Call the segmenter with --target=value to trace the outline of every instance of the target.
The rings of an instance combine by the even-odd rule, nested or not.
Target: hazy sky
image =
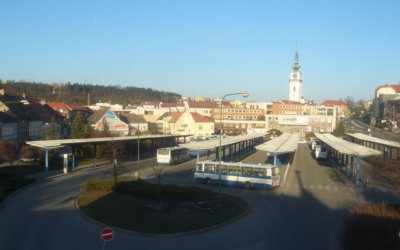
[[[85,82],[97,84],[146,87],[180,93],[184,96],[202,96],[215,97],[246,89],[250,94],[249,100],[264,101],[274,101],[288,98],[289,77],[297,43],[303,79],[303,94],[305,98],[320,102],[326,99],[337,99],[352,95],[356,99],[371,99],[375,88],[380,84],[400,82],[400,1],[322,1],[253,1],[249,0],[177,1],[144,1],[99,1],[52,1],[1,1],[0,42],[0,78],[4,80],[26,80],[48,82]]]

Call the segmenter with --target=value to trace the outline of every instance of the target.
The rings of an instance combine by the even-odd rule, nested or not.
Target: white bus
[[[168,148],[161,148],[157,150],[157,162],[158,164],[167,165],[173,165],[184,162],[188,160],[189,160],[189,156],[188,149],[179,147],[170,147]]]
[[[326,146],[321,144],[322,145],[316,145],[315,148],[315,158],[318,159],[326,159],[328,154],[327,149],[327,147]]]
[[[232,163],[222,162],[221,167],[221,184],[236,186],[242,186],[248,188],[254,187],[255,188],[262,188],[266,189],[280,187],[280,181],[279,168],[270,164],[266,165],[249,164],[239,163]],[[219,184],[219,162],[211,161],[200,161],[197,162],[194,176],[197,183],[214,184]]]

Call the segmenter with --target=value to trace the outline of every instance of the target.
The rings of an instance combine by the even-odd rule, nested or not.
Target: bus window
[[[205,171],[215,172],[215,165],[213,164],[205,164],[204,172]]]
[[[221,173],[228,173],[227,166],[226,165],[222,165],[221,168]]]
[[[229,166],[228,171],[229,174],[240,174],[240,167],[238,166]]]
[[[170,151],[169,149],[158,149],[158,152],[156,152],[160,155],[169,155]]]
[[[242,175],[247,175],[252,176],[253,174],[253,168],[251,167],[242,167]]]
[[[203,164],[198,164],[196,170],[199,171],[203,171]]]
[[[262,168],[254,168],[254,176],[266,176],[266,169]]]

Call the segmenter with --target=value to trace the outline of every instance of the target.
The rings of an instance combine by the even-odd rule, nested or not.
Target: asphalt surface
[[[246,199],[253,208],[248,215],[228,225],[209,231],[192,235],[177,237],[152,237],[116,230],[115,238],[106,244],[106,250],[117,249],[340,249],[340,229],[348,206],[371,200],[398,199],[377,190],[357,188],[341,179],[332,168],[317,163],[312,157],[306,144],[300,144],[290,168],[288,178],[281,188],[273,190],[248,190],[240,188],[223,187],[223,192],[233,194]],[[18,193],[6,201],[0,208],[0,249],[10,250],[29,249],[102,249],[103,243],[99,235],[103,226],[92,222],[81,216],[75,208],[74,199],[88,179],[108,178],[112,177],[112,168],[103,168],[90,171],[84,171],[38,182]],[[163,167],[161,182],[182,185],[193,185],[193,176],[194,160],[175,166]],[[142,163],[141,177],[152,181],[157,181],[153,168],[154,158]],[[259,163],[267,160],[264,152],[257,152],[243,161]],[[121,174],[134,174],[136,164],[120,167]],[[197,184],[198,186],[217,190],[217,187]]]
[[[400,141],[400,136],[397,135],[393,133],[386,131],[383,129],[377,128],[370,126],[362,121],[358,119],[349,119],[344,122],[344,124],[347,130],[349,130],[373,136],[381,139],[388,140],[396,141]]]

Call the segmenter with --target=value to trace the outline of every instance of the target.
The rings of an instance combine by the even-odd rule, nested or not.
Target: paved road
[[[397,135],[379,128],[371,127],[369,125],[358,119],[349,119],[344,122],[344,124],[348,130],[350,130],[361,133],[369,135],[386,140],[392,140],[396,141],[400,140],[400,136]],[[367,130],[370,129],[370,131]]]
[[[318,165],[312,157],[306,144],[300,144],[286,183],[278,190],[247,190],[239,188],[224,187],[222,191],[243,197],[251,204],[252,210],[248,215],[226,226],[207,232],[188,236],[171,238],[159,237],[148,237],[120,231],[116,232],[115,239],[107,243],[106,250],[117,249],[340,249],[338,232],[341,226],[341,221],[349,204],[382,197],[386,194],[363,190],[358,190],[342,181],[331,168]],[[61,249],[101,249],[102,245],[99,235],[102,226],[86,220],[74,209],[74,198],[80,192],[85,181],[91,179],[112,177],[112,169],[106,168],[58,177],[37,183],[16,195],[0,207],[0,249]],[[193,161],[173,167],[164,167],[163,182],[182,184],[192,184]],[[265,153],[257,152],[245,160],[256,163],[265,161]],[[152,172],[150,159],[142,173],[142,177],[151,179]],[[134,166],[126,166],[126,171],[133,171]],[[217,189],[211,186],[197,185],[203,187]]]

